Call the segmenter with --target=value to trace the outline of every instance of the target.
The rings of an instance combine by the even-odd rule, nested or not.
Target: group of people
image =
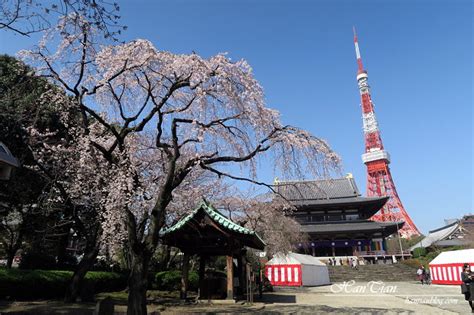
[[[351,258],[346,257],[345,263],[344,263],[342,258],[339,258],[339,265],[347,265],[354,269],[358,269],[359,262],[358,259],[354,258],[351,257]],[[328,263],[330,265],[337,265],[337,262],[335,258],[329,258]]]
[[[425,269],[425,268],[422,264],[417,270],[417,275],[418,279],[421,283],[423,286],[423,284],[427,284],[427,285],[431,284],[431,278],[429,270]]]
[[[336,259],[333,257],[334,258],[329,258],[328,263],[330,265],[335,265],[333,266],[337,265]],[[343,265],[342,259],[340,257],[339,259],[339,264],[342,265]]]

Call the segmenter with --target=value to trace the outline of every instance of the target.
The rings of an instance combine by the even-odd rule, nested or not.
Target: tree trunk
[[[147,284],[147,277],[149,261],[152,256],[142,252],[138,253],[132,251],[132,264],[130,273],[128,281],[129,291],[128,300],[127,315],[147,315],[147,302],[146,298]]]
[[[160,263],[160,271],[165,271],[169,269],[169,265],[171,258],[171,247],[166,245],[165,245],[163,247],[163,257],[161,262]]]
[[[6,267],[7,269],[11,269],[12,268],[12,264],[14,259],[14,256],[16,252],[16,250],[10,251],[10,249],[7,253],[7,262]]]
[[[12,243],[9,247],[8,245],[7,254],[7,263],[6,267],[7,269],[11,269],[16,252],[20,249],[22,243],[23,235],[23,234],[20,228],[20,230],[19,233],[15,241],[12,236]]]
[[[67,255],[67,249],[69,238],[69,232],[70,226],[68,226],[62,230],[63,235],[59,237],[57,252],[57,265],[61,268],[65,267],[66,262],[65,262]]]
[[[188,284],[189,268],[189,254],[185,253],[184,252],[183,259],[182,268],[181,287],[180,298],[182,299],[186,299],[187,297]]]
[[[92,248],[91,248],[85,252],[83,258],[78,265],[75,270],[70,283],[67,289],[64,301],[67,303],[74,303],[77,299],[83,284],[85,276],[88,271],[94,263],[99,251],[99,245],[97,244]]]

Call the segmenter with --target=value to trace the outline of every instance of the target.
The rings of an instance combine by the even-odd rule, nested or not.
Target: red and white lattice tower
[[[357,77],[358,85],[361,97],[361,103],[363,118],[363,126],[365,141],[365,152],[362,156],[362,160],[367,167],[367,196],[389,196],[390,198],[382,209],[370,219],[375,221],[386,222],[397,222],[404,221],[405,223],[399,233],[404,237],[408,238],[421,234],[406,211],[399,197],[389,169],[390,157],[389,153],[384,149],[370,93],[367,71],[363,67],[359,49],[357,36],[354,27],[354,41],[358,67]]]

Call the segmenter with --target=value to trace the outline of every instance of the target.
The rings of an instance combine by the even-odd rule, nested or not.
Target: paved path
[[[460,286],[444,286],[438,285],[424,286],[415,282],[396,282],[378,283],[362,282],[350,283],[337,283],[331,286],[316,287],[278,291],[264,294],[263,300],[250,305],[236,304],[228,305],[216,305],[200,304],[184,305],[180,302],[175,304],[171,303],[149,305],[148,309],[151,314],[171,315],[186,314],[299,314],[303,315],[310,314],[418,314],[470,314],[469,306],[460,293]],[[80,303],[82,304],[65,305],[59,301],[44,301],[42,302],[10,302],[0,303],[0,314],[6,313],[19,314],[45,314],[92,315],[94,304]],[[126,305],[116,305],[116,314],[126,314]]]
[[[322,312],[366,314],[470,314],[469,306],[460,293],[460,286],[422,285],[416,282],[390,282],[386,283],[372,282],[348,282],[346,283],[338,283],[331,286],[316,287],[290,291],[286,290],[267,294],[264,299],[266,303],[266,310],[278,310],[286,312],[299,311],[310,314],[311,310],[316,313]]]

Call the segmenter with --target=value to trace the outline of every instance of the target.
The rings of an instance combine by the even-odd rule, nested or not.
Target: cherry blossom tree
[[[24,57],[37,67],[38,71],[64,87],[71,97],[73,106],[82,116],[81,124],[77,126],[88,145],[101,154],[99,168],[110,169],[117,173],[107,187],[107,198],[103,199],[104,234],[123,223],[132,257],[132,267],[129,278],[128,314],[146,314],[146,293],[148,264],[159,241],[159,231],[166,223],[167,215],[179,188],[197,171],[225,178],[264,185],[256,176],[259,155],[265,154],[272,159],[279,174],[290,176],[311,174],[319,177],[338,165],[338,157],[324,141],[303,130],[281,124],[278,111],[266,107],[263,90],[253,75],[251,67],[243,60],[233,62],[222,53],[206,59],[196,54],[175,54],[157,49],[151,42],[141,39],[118,45],[98,47],[95,40],[94,26],[77,15],[70,15],[62,20],[54,32],[48,34],[36,50],[22,53]],[[98,140],[94,129],[98,126],[109,136],[106,141]],[[80,168],[88,168],[88,161],[81,161]],[[53,54],[50,45],[60,42]],[[238,165],[241,170],[236,172],[234,165]],[[92,193],[83,190],[84,195]]]
[[[307,241],[307,235],[301,229],[301,225],[291,217],[291,213],[296,210],[289,202],[277,194],[271,193],[255,196],[247,196],[236,191],[232,196],[221,199],[216,204],[219,208],[228,212],[234,221],[239,222],[245,226],[257,232],[262,238],[266,244],[266,251],[268,256],[281,252],[286,253],[295,249],[298,244]]]
[[[118,14],[120,9],[119,5],[115,2],[111,2],[100,0],[67,0],[47,1],[49,2],[34,0],[0,0],[0,30],[6,30],[24,36],[29,36],[34,33],[45,31],[55,24],[58,17],[65,16],[73,12],[86,17],[100,29],[106,37],[116,38],[126,27],[119,24],[120,15]]]
[[[67,130],[62,133],[58,130],[42,131],[32,126],[27,128],[29,146],[34,157],[34,163],[25,166],[45,178],[49,180],[50,186],[41,203],[41,208],[48,212],[60,213],[62,219],[53,226],[48,227],[49,231],[63,227],[67,227],[67,235],[76,233],[85,243],[83,256],[75,270],[65,298],[66,302],[72,302],[76,299],[84,277],[86,273],[94,263],[102,243],[102,223],[105,213],[103,205],[108,196],[107,190],[108,184],[116,174],[116,170],[103,168],[101,162],[102,155],[91,147],[88,140],[92,138],[98,141],[106,141],[108,135],[98,126],[91,126],[91,132],[87,138],[83,136],[83,132],[73,125],[77,122],[77,115],[71,105],[70,99],[63,93],[57,89],[52,89],[42,95],[39,101],[40,105],[44,102],[53,104],[60,115],[60,122]]]

